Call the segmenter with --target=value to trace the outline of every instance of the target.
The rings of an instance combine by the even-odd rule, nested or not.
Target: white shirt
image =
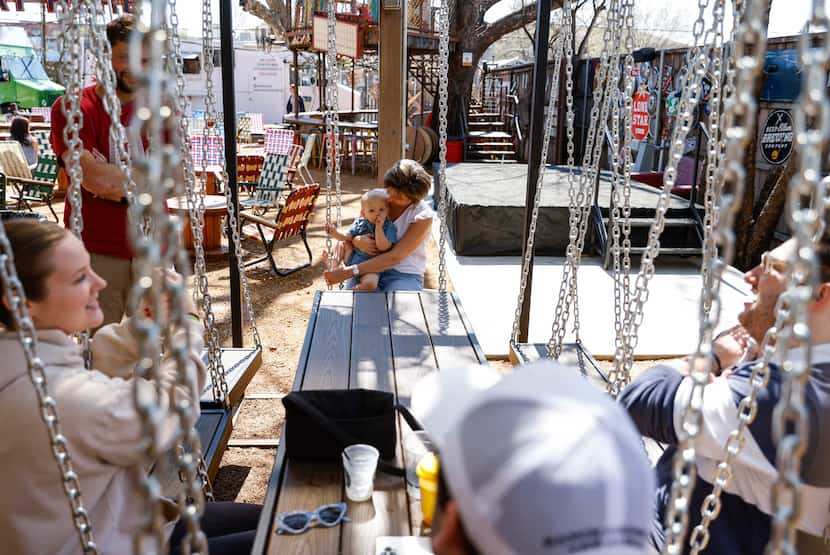
[[[399,240],[403,237],[411,224],[416,221],[430,219],[434,218],[434,212],[425,201],[422,200],[417,203],[411,204],[393,223],[396,229]],[[426,268],[426,252],[425,239],[421,242],[412,253],[392,268],[393,269],[403,273],[412,274],[423,276]]]

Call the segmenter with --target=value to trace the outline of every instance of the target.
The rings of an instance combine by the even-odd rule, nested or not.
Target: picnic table
[[[314,298],[309,322],[293,386],[294,390],[363,388],[394,392],[397,402],[409,406],[414,386],[422,376],[439,369],[486,363],[486,359],[455,294],[433,291],[389,292],[318,291]],[[363,555],[375,553],[376,537],[418,535],[422,533],[420,501],[408,497],[404,478],[377,473],[372,500],[361,503],[348,502],[345,497],[341,464],[287,460],[284,442],[280,442],[267,493],[253,552],[285,555],[296,553]],[[347,502],[347,514],[351,521],[332,528],[316,527],[300,535],[276,535],[273,523],[275,514],[296,510],[313,510],[321,505],[342,501]],[[399,418],[396,466],[402,467],[405,463],[400,439],[410,429]]]

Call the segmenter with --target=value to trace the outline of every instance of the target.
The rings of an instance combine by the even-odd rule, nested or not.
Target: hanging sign
[[[633,98],[632,115],[632,122],[631,126],[632,136],[635,140],[642,141],[648,136],[650,124],[650,118],[648,109],[649,99],[649,92],[642,91],[634,94]]]
[[[360,41],[359,26],[353,23],[337,20],[335,26],[335,42],[337,55],[352,58],[357,58],[361,56],[361,46]],[[314,16],[312,30],[312,49],[319,51],[327,51],[328,47],[328,20],[327,16]]]
[[[473,64],[473,53],[474,52],[466,51],[462,53],[462,66],[465,67],[471,67]]]
[[[792,152],[793,140],[793,123],[792,118],[789,112],[785,110],[774,110],[769,113],[765,122],[762,128],[759,141],[761,153],[764,160],[770,164],[777,165],[783,164],[790,156]]]

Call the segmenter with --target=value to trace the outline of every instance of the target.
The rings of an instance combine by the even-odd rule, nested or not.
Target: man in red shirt
[[[104,87],[100,83],[83,89],[80,101],[83,123],[79,134],[82,144],[80,163],[83,172],[82,193],[83,242],[90,254],[92,267],[108,284],[99,294],[99,303],[104,313],[104,324],[119,322],[127,311],[128,297],[133,280],[133,254],[128,231],[128,208],[123,187],[123,173],[118,163],[116,146],[110,144],[109,136],[111,120],[104,106]],[[135,23],[132,15],[125,15],[107,24],[107,36],[112,52],[111,63],[117,79],[116,94],[121,104],[121,123],[127,128],[133,118],[136,83],[129,71],[129,37]],[[70,155],[62,134],[67,121],[61,106],[63,99],[59,98],[51,109],[52,126],[50,141],[55,152],[64,165]],[[68,196],[65,202],[64,225],[70,227],[71,207]],[[137,148],[147,148],[145,144]]]

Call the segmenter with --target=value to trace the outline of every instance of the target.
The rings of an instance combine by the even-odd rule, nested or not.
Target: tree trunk
[[[784,168],[769,176],[774,180],[774,184],[755,223],[752,228],[752,232],[746,250],[746,269],[751,268],[759,262],[762,253],[769,249],[778,223],[785,207],[790,182],[798,168],[797,153],[794,152]]]

